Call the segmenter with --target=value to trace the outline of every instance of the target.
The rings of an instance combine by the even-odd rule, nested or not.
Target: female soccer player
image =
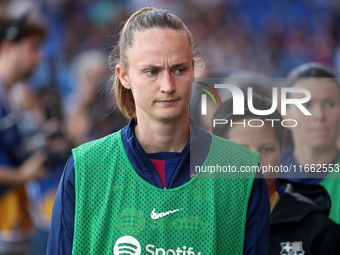
[[[307,63],[292,70],[288,77],[289,85],[298,88],[303,88],[309,90],[311,94],[311,99],[307,102],[305,106],[312,115],[305,115],[298,109],[292,106],[288,106],[286,118],[298,120],[298,126],[290,128],[292,136],[293,144],[284,149],[281,156],[281,165],[296,167],[298,173],[292,174],[288,180],[308,184],[320,184],[324,186],[330,195],[332,202],[330,216],[335,222],[340,223],[340,190],[339,186],[340,182],[340,154],[337,145],[337,140],[340,124],[340,84],[335,74],[326,67],[316,63]],[[293,99],[300,97],[299,93],[291,93],[290,97]]]
[[[189,120],[190,89],[194,74],[193,38],[191,34],[183,22],[176,16],[162,9],[144,8],[131,15],[121,32],[119,42],[109,61],[115,66],[113,79],[116,99],[122,112],[131,119],[129,125],[118,132],[98,140],[83,145],[73,150],[73,155],[67,163],[55,202],[47,254],[122,254],[225,254],[267,254],[269,223],[269,205],[267,189],[263,180],[251,178],[200,178],[200,173],[190,175],[190,159],[200,165],[227,164],[242,165],[257,165],[258,155],[250,151],[204,132]],[[231,154],[224,156],[227,150]]]

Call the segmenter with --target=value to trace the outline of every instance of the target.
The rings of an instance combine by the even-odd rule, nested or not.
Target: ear
[[[129,79],[126,68],[119,64],[117,64],[116,67],[116,72],[123,86],[127,89],[131,89],[131,85],[130,84]]]
[[[192,84],[194,82],[195,78],[196,74],[195,76],[195,63],[196,61],[193,57],[192,62]]]

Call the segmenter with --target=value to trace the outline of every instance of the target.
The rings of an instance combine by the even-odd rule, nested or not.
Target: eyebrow
[[[189,66],[189,63],[180,63],[178,64],[173,65],[170,69],[172,69],[170,70],[177,69],[182,67],[186,67],[185,68]]]
[[[159,70],[163,69],[163,66],[150,64],[146,64],[148,65],[142,65],[141,69],[143,70],[154,69]],[[177,69],[181,67],[188,67],[189,65],[189,63],[183,62],[184,63],[179,63],[171,66],[170,69],[171,70]]]
[[[271,142],[266,142],[259,144],[259,146],[275,146],[275,143]],[[277,137],[276,140],[278,140]]]

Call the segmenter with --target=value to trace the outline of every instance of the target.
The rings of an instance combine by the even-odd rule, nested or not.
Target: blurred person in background
[[[113,254],[121,254],[135,249],[137,255],[152,250],[175,253],[216,254],[267,254],[269,230],[269,205],[267,189],[263,180],[248,178],[200,178],[190,173],[190,154],[195,156],[198,165],[202,165],[205,158],[207,165],[217,162],[224,164],[229,160],[239,167],[243,164],[256,165],[258,161],[258,154],[236,145],[227,146],[227,141],[207,133],[189,120],[189,107],[191,84],[193,80],[195,58],[192,35],[180,18],[164,10],[153,8],[144,8],[132,14],[126,22],[120,34],[120,40],[111,56],[110,62],[114,74],[112,78],[118,106],[125,116],[131,118],[129,124],[119,131],[103,138],[83,145],[75,149],[67,164],[59,187],[54,206],[47,254]],[[228,147],[231,159],[225,159],[219,149]],[[125,243],[135,244],[131,247],[121,246]],[[207,241],[207,233],[211,233],[212,238]],[[217,157],[209,157],[208,153]],[[223,242],[218,241],[221,236]]]
[[[270,254],[274,255],[279,254],[294,254],[335,255],[340,254],[340,226],[328,218],[331,203],[330,198],[326,190],[320,185],[306,185],[295,183],[283,183],[276,179],[276,171],[268,172],[264,173],[268,188],[271,208],[270,239]],[[233,99],[231,98],[225,102],[215,113],[214,119],[226,119],[230,122],[227,124],[216,125],[213,129],[213,134],[223,137],[240,144],[247,148],[260,153],[260,161],[262,169],[266,168],[279,166],[281,150],[284,138],[284,128],[281,124],[282,118],[279,112],[276,110],[271,114],[264,116],[260,116],[251,112],[246,103],[243,115],[233,115]],[[253,93],[253,105],[256,110],[266,110],[271,108],[272,103],[268,98]],[[238,124],[244,121],[247,123],[251,119],[263,120],[263,125],[257,124],[254,126]],[[265,119],[276,119],[274,126]],[[238,123],[231,126],[230,121]]]
[[[83,52],[76,57],[72,65],[78,81],[75,87],[75,93],[69,99],[67,105],[66,119],[67,133],[74,146],[78,146],[83,143],[98,139],[118,130],[127,124],[126,120],[116,107],[113,97],[105,90],[108,78],[107,56],[103,51],[97,50],[89,50]]]
[[[208,132],[212,132],[213,118],[214,113],[219,107],[219,105],[214,105],[213,100],[207,100],[207,112],[204,116],[201,112],[202,94],[206,94],[206,92],[200,89],[203,83],[210,84],[213,88],[215,84],[231,84],[237,86],[246,95],[248,87],[252,87],[253,93],[264,95],[269,98],[273,97],[270,88],[269,79],[264,75],[258,72],[246,71],[238,71],[240,72],[235,72],[226,78],[224,77],[218,78],[210,78],[196,79],[193,87],[192,98],[190,105],[190,117],[197,123],[199,127]],[[222,102],[232,97],[231,93],[228,89],[222,88],[214,88],[221,99]],[[214,77],[217,75],[212,75]]]
[[[63,172],[63,168],[70,154],[70,150],[72,147],[71,142],[66,133],[64,122],[64,114],[62,108],[62,99],[59,90],[53,86],[45,86],[38,89],[32,90],[29,96],[36,106],[33,109],[29,107],[24,108],[22,115],[25,117],[22,124],[20,121],[19,125],[25,127],[32,126],[31,134],[27,135],[24,140],[24,150],[28,155],[37,150],[43,149],[46,156],[44,166],[47,170],[43,178],[30,180],[26,185],[30,207],[30,214],[35,227],[35,232],[31,239],[30,255],[42,255],[46,254],[46,248],[52,213],[53,205],[59,181]],[[29,115],[38,115],[39,119],[32,116],[30,120]]]
[[[13,109],[13,104],[9,95],[11,90],[16,83],[21,82],[28,78],[33,73],[41,58],[40,46],[46,36],[46,28],[42,25],[30,19],[28,16],[24,15],[18,18],[12,18],[1,12],[0,17],[0,254],[28,254],[29,237],[33,230],[33,226],[28,211],[28,203],[24,185],[27,181],[43,175],[44,169],[43,163],[45,159],[45,155],[40,152],[36,152],[26,160],[20,159],[18,154],[22,139],[17,124],[17,117]]]
[[[329,217],[339,224],[340,222],[340,153],[337,144],[337,139],[340,126],[340,86],[339,81],[335,74],[327,67],[317,63],[306,63],[292,70],[288,76],[287,86],[291,86],[295,88],[303,88],[309,90],[311,94],[311,99],[304,105],[311,115],[305,115],[301,110],[294,106],[289,105],[287,109],[287,115],[282,117],[289,119],[294,119],[298,122],[297,126],[289,128],[292,136],[293,143],[287,147],[282,151],[281,160],[281,165],[296,167],[297,173],[285,174],[281,177],[293,182],[312,184],[319,184],[325,187],[331,197],[332,205]],[[290,93],[289,98],[294,99],[301,97],[301,93]]]

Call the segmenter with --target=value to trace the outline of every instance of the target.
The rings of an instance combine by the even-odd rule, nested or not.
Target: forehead
[[[256,146],[260,145],[264,143],[275,143],[279,141],[275,135],[274,129],[271,124],[263,120],[264,125],[260,127],[252,127],[247,124],[251,119],[246,117],[245,122],[245,126],[241,124],[237,124],[230,127],[229,134],[229,139],[244,145],[251,146]],[[249,124],[253,125],[259,125],[261,124],[257,121]],[[242,119],[235,121],[238,123],[243,121]]]
[[[134,35],[134,41],[138,41],[140,45],[143,41],[146,45],[151,44],[157,44],[172,39],[183,40],[190,44],[190,40],[188,36],[185,31],[181,30],[177,30],[169,28],[159,28],[155,27],[157,28],[152,28],[138,31],[134,32],[133,37]],[[144,41],[147,39],[149,41]],[[174,43],[173,40],[172,43]]]
[[[340,100],[340,89],[339,87],[334,80],[335,79],[323,78],[306,78],[298,81],[294,84],[294,87],[304,88],[310,91],[312,100],[313,99],[322,98],[332,98],[336,99],[336,98]],[[295,93],[292,93],[292,97],[300,97],[302,96]]]
[[[192,47],[189,40],[188,35],[184,32],[180,30],[167,29],[161,28],[154,28],[141,31],[136,31],[133,36],[133,46],[128,50],[127,55],[129,59],[132,58],[136,61],[147,62],[151,61],[154,62],[161,61],[160,58],[165,57],[169,58],[170,56],[173,60],[177,59],[182,61],[188,58],[192,59]]]

